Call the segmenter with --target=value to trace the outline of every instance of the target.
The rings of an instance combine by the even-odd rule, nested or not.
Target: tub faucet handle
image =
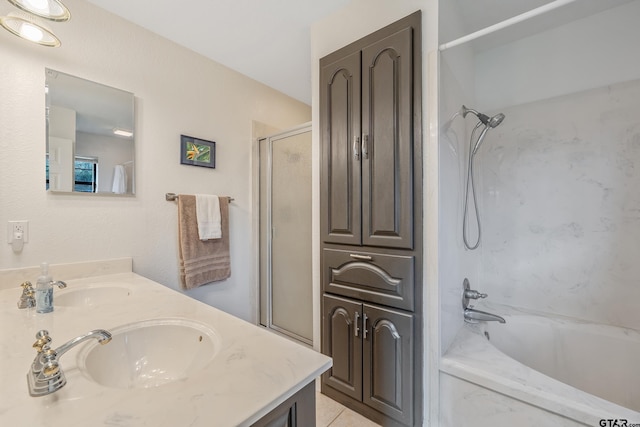
[[[480,299],[485,298],[489,295],[485,293],[481,293],[475,290],[468,289],[464,291],[464,296],[469,299]]]

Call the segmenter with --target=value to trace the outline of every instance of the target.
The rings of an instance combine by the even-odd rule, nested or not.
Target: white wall
[[[189,295],[245,319],[255,321],[257,287],[252,268],[251,152],[253,120],[278,128],[285,128],[309,121],[311,108],[267,87],[80,0],[65,0],[73,15],[71,22],[51,25],[64,44],[58,50],[33,45],[4,31],[0,32],[0,55],[3,64],[0,68],[0,116],[2,120],[0,131],[0,241],[6,241],[6,222],[10,220],[29,220],[30,239],[21,254],[14,254],[8,244],[0,245],[0,269],[37,265],[43,261],[61,263],[132,256],[134,271],[173,288],[178,289],[178,258],[176,224],[177,206],[164,200],[165,192],[222,194],[236,198],[230,210],[232,275],[229,280],[189,291]],[[132,92],[136,95],[136,196],[132,198],[47,194],[44,189],[45,150],[44,84],[46,67]],[[215,170],[179,164],[179,138],[181,133],[217,141],[217,166]],[[0,6],[0,15],[13,9],[8,3]]]

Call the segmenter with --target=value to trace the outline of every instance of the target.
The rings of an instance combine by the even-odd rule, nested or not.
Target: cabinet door
[[[362,52],[362,221],[363,245],[392,247],[413,249],[413,92],[412,27],[407,28],[369,45]]]
[[[323,338],[322,347],[323,353],[333,358],[333,366],[323,374],[323,383],[359,401],[362,397],[362,345],[360,323],[362,304],[350,300],[326,295],[323,298]]]
[[[363,402],[382,413],[406,425],[413,425],[413,316],[390,310],[363,304]]]
[[[328,242],[361,245],[361,201],[360,122],[360,50],[329,64],[325,64],[321,67],[320,84],[320,114],[322,150],[322,180],[321,191],[322,233],[323,241]]]

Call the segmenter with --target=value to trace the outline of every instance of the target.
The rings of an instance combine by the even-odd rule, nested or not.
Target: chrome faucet
[[[27,281],[20,285],[23,289],[22,294],[17,304],[18,308],[21,309],[31,308],[36,306],[35,293],[32,283]]]
[[[480,321],[497,321],[501,323],[506,323],[506,320],[502,317],[497,315],[482,311],[471,308],[464,309],[464,318],[466,322],[471,323],[477,323]]]
[[[465,278],[463,282],[463,287],[462,304],[464,312],[464,320],[468,323],[477,323],[480,321],[497,321],[501,323],[506,323],[506,321],[503,317],[490,313],[475,309],[470,304],[470,299],[482,299],[487,297],[487,294],[478,292],[478,291],[470,289],[470,282]]]
[[[27,375],[27,381],[30,395],[34,397],[43,396],[54,392],[63,387],[66,383],[66,379],[58,361],[61,356],[69,350],[79,344],[89,339],[93,338],[97,339],[99,343],[104,345],[110,341],[113,336],[107,331],[99,329],[77,337],[71,340],[54,350],[50,348],[51,338],[47,330],[40,330],[36,335],[36,341],[32,346],[37,349],[37,354]]]
[[[36,292],[33,287],[32,283],[29,281],[25,281],[20,285],[23,289],[22,293],[18,302],[17,305],[19,309],[23,309],[36,307],[36,300],[35,296]],[[64,281],[51,281],[49,284],[52,286],[56,286],[60,289],[68,287]]]

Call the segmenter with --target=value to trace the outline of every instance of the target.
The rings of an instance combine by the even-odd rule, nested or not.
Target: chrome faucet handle
[[[32,347],[37,349],[38,353],[49,350],[49,344],[52,340],[50,336],[48,331],[44,330],[40,330],[36,335],[36,341]]]
[[[17,305],[19,309],[23,309],[28,308],[35,307],[35,292],[31,283],[31,282],[27,281],[19,285],[23,288],[22,293],[18,302]]]
[[[59,364],[57,360],[57,354],[55,350],[48,348],[43,352],[43,359],[42,372],[46,377],[50,377],[55,375],[60,372],[60,368]]]
[[[37,340],[33,345],[38,351],[27,374],[27,383],[30,395],[35,397],[49,394],[54,392],[66,385],[66,379],[58,360],[61,353],[49,347],[51,340],[47,330],[41,330],[36,335]]]
[[[464,291],[464,296],[469,299],[478,299],[485,298],[489,295],[485,293],[481,293],[475,290],[468,289]]]
[[[52,281],[49,283],[53,286],[57,286],[60,289],[66,288],[67,286],[67,284],[63,281]]]
[[[471,288],[469,280],[466,277],[463,282],[462,305],[463,309],[471,308],[470,301],[472,299],[478,299],[485,298],[489,295],[482,293],[472,289]]]

